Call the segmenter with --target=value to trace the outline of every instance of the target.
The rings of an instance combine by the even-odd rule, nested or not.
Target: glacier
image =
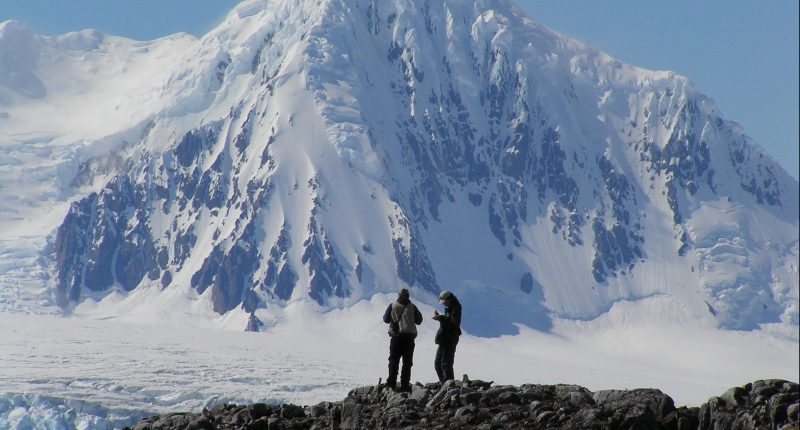
[[[285,307],[284,321],[259,333],[212,329],[213,325],[197,326],[197,316],[173,313],[160,315],[160,319],[124,321],[112,307],[94,303],[88,318],[1,312],[0,318],[0,428],[24,428],[107,429],[124,427],[152,414],[182,411],[198,412],[217,403],[290,403],[308,405],[340,398],[354,387],[374,384],[386,376],[387,329],[378,317],[395,295],[379,293],[372,299],[322,315],[301,301]],[[681,405],[698,406],[734,385],[741,385],[760,377],[798,377],[796,343],[779,341],[779,336],[713,328],[697,329],[682,321],[677,325],[669,308],[679,307],[663,297],[620,303],[594,321],[554,320],[550,334],[521,326],[519,335],[491,338],[463,335],[456,356],[456,372],[502,384],[530,382],[545,384],[582,383],[590,390],[658,387]],[[436,329],[428,319],[434,308],[420,304],[424,317],[415,352],[414,381],[436,380],[432,363],[436,348],[432,340]]]

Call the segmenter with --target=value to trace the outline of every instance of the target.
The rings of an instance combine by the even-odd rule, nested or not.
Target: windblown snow
[[[464,306],[464,336],[455,371],[499,382],[573,382],[594,389],[642,386],[659,387],[681,403],[698,404],[736,384],[769,377],[798,380],[798,183],[685,77],[633,67],[538,25],[507,0],[425,2],[414,0],[246,0],[236,7],[222,24],[199,40],[183,33],[143,43],[88,30],[56,37],[40,37],[13,20],[0,24],[0,370],[0,425],[29,426],[61,420],[67,428],[117,427],[155,411],[199,408],[217,401],[288,401],[306,403],[341,397],[352,386],[375,383],[385,372],[386,339],[380,316],[397,288],[411,288],[413,300],[431,314],[440,290],[454,291]],[[415,379],[432,380],[433,325],[427,320],[418,341]]]

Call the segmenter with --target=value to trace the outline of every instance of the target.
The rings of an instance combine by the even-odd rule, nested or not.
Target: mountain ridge
[[[220,27],[199,40],[166,81],[163,93],[178,94],[143,126],[139,142],[118,146],[114,156],[89,157],[78,169],[77,190],[114,179],[75,203],[53,239],[54,255],[49,265],[59,305],[69,308],[94,291],[127,291],[149,285],[206,297],[220,315],[238,308],[252,315],[252,329],[270,318],[270,308],[294,300],[314,300],[323,311],[404,286],[415,287],[423,300],[433,303],[439,290],[448,288],[474,306],[474,313],[489,326],[468,326],[471,333],[490,335],[514,332],[512,321],[547,331],[550,316],[592,320],[616,302],[664,294],[684,305],[690,315],[725,328],[753,330],[763,323],[797,324],[797,216],[797,184],[686,79],[669,72],[648,72],[624,64],[535,24],[509,2],[450,2],[440,5],[330,0],[325,2],[243,2]],[[758,219],[776,220],[763,228]]]

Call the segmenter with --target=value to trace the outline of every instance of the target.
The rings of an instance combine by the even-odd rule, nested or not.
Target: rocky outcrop
[[[800,429],[800,410],[798,406],[798,384],[782,380],[761,380],[741,387],[733,387],[720,396],[711,398],[708,402],[701,406],[699,416],[701,429]]]
[[[344,400],[336,402],[324,402],[311,406],[253,404],[247,406],[220,404],[199,413],[177,413],[151,417],[138,423],[132,430],[225,429],[269,430],[356,429],[585,429],[688,430],[767,429],[797,429],[800,388],[797,383],[780,380],[764,380],[732,388],[719,397],[714,397],[700,407],[676,407],[671,397],[656,389],[604,390],[593,392],[577,385],[549,385],[495,386],[490,382],[467,380],[466,375],[463,381],[414,385],[411,392],[396,392],[382,385],[361,387],[352,390]]]

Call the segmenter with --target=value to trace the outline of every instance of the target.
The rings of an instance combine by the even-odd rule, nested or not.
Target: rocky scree
[[[382,385],[360,387],[352,390],[345,399],[337,402],[324,402],[311,406],[254,404],[250,405],[219,404],[200,413],[173,413],[147,418],[134,426],[132,430],[193,430],[240,429],[244,430],[457,429],[491,430],[498,429],[617,429],[722,430],[745,429],[798,430],[800,387],[797,383],[782,380],[763,380],[730,389],[699,407],[676,407],[671,397],[656,389],[612,390],[591,391],[576,385],[548,385],[494,386],[491,382],[471,381],[465,376],[464,380],[425,384],[416,383],[410,392],[396,392]]]

